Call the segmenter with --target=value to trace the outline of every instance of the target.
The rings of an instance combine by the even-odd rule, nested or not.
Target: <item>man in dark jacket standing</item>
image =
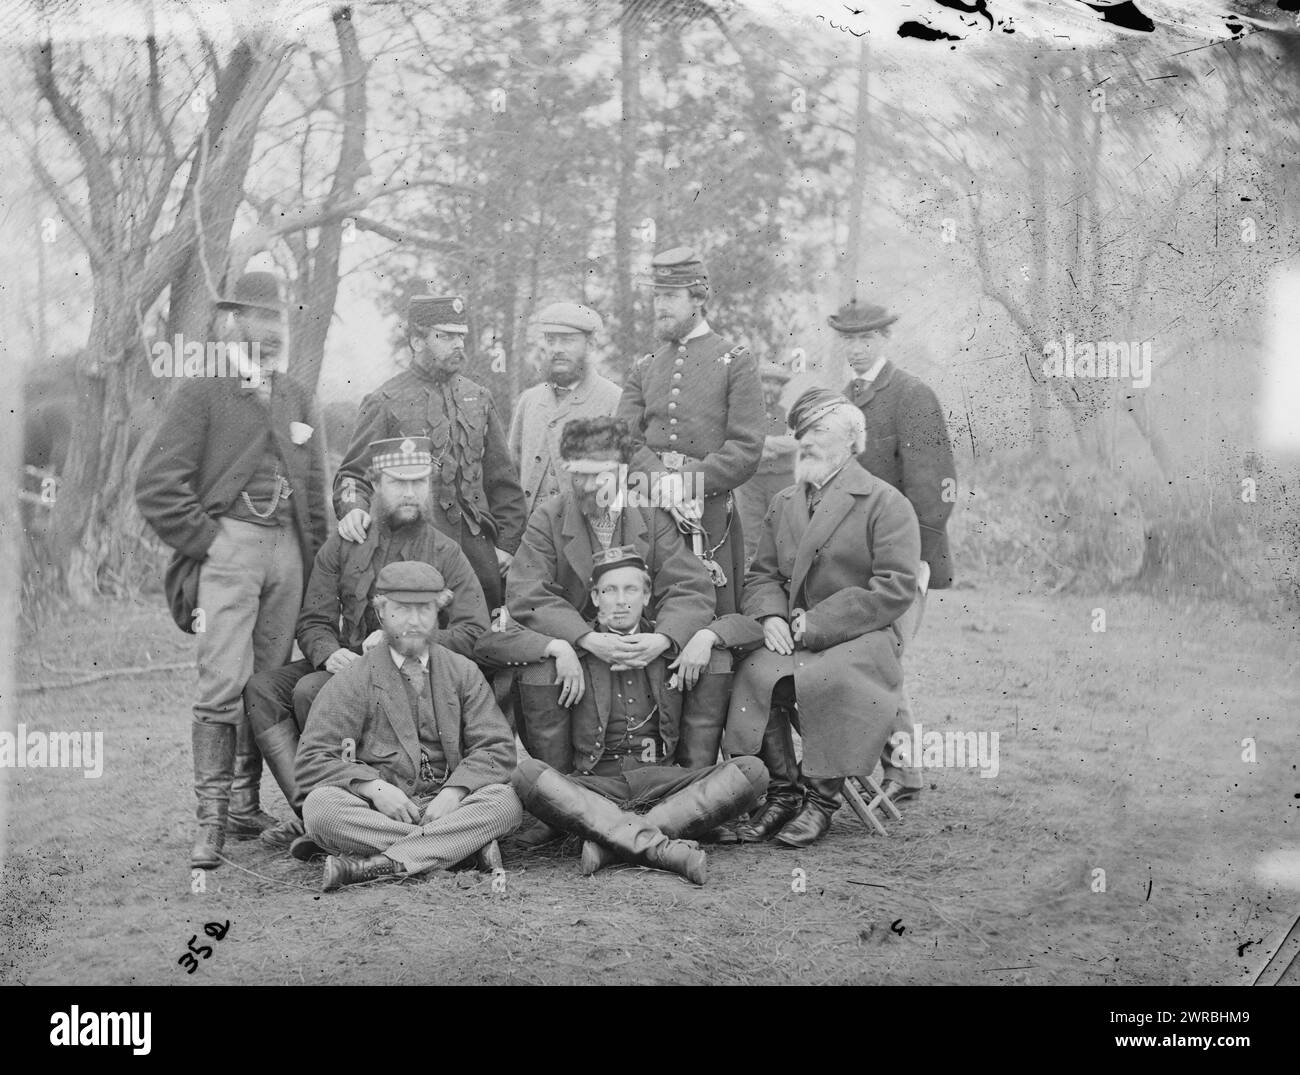
[[[245,715],[241,694],[252,673],[287,662],[307,573],[327,528],[323,454],[310,392],[287,371],[288,327],[279,281],[270,273],[246,273],[217,307],[227,313],[222,339],[239,354],[245,376],[216,376],[184,381],[173,395],[138,477],[135,497],[143,515],[167,545],[201,563],[193,628],[198,638],[198,690],[192,732],[199,833],[190,855],[192,868],[218,867],[226,835],[254,835],[276,823],[258,805],[262,759]]]
[[[371,444],[374,520],[362,544],[346,541],[334,532],[317,554],[297,623],[297,639],[304,658],[254,675],[244,690],[245,705],[258,745],[287,800],[296,812],[301,810],[301,794],[294,781],[294,757],[312,703],[330,677],[361,659],[367,642],[376,642],[382,631],[371,601],[380,569],[395,561],[419,561],[435,567],[447,585],[438,598],[440,610],[432,641],[472,659],[477,639],[489,627],[488,612],[478,580],[460,548],[431,522],[432,444],[426,437],[392,439]],[[281,848],[304,832],[296,818],[262,834],[262,841]]]
[[[914,508],[920,530],[922,568],[916,605],[907,619],[919,623],[928,589],[946,589],[953,584],[953,569],[946,528],[956,497],[956,470],[942,406],[931,388],[887,359],[889,327],[898,318],[882,306],[859,303],[854,299],[827,320],[836,333],[838,350],[854,374],[844,395],[861,410],[866,422],[866,449],[857,459],[863,467],[904,494]],[[893,766],[887,748],[882,757],[882,792],[897,802],[918,796],[923,785],[920,769]],[[910,698],[903,686],[901,727],[912,727]]]
[[[364,540],[371,521],[372,486],[366,475],[372,442],[395,437],[426,436],[433,441],[434,456],[434,524],[461,546],[475,571],[490,609],[502,604],[502,579],[522,536],[526,514],[525,498],[489,390],[463,375],[468,316],[464,298],[420,296],[410,300],[407,335],[412,351],[412,367],[387,381],[362,401],[354,434],[334,481],[334,503],[341,537],[358,543]]]
[[[703,262],[693,250],[677,247],[651,260],[655,331],[664,346],[636,361],[626,378],[616,416],[624,420],[638,445],[630,467],[652,483],[654,502],[671,513],[683,531],[698,531],[685,540],[712,575],[717,617],[738,611],[744,554],[743,525],[732,492],[756,473],[764,443],[765,413],[754,355],[742,346],[734,346],[712,330],[704,316],[710,288]]]

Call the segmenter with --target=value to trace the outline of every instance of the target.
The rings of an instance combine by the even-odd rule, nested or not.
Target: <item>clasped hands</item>
[[[391,819],[415,825],[426,824],[446,816],[459,806],[468,793],[466,788],[455,786],[444,787],[423,809],[397,786],[385,780],[375,779],[356,784],[355,793],[370,802],[374,809]]]

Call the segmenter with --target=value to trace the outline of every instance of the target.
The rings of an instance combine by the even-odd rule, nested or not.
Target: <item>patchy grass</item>
[[[207,874],[207,893],[191,894],[186,857],[194,823],[188,724],[193,672],[144,675],[22,695],[18,718],[31,729],[104,731],[106,761],[100,780],[63,770],[10,769],[7,856],[0,879],[0,979],[28,983],[322,984],[327,983],[1233,983],[1263,962],[1262,943],[1300,911],[1300,894],[1256,884],[1253,871],[1262,854],[1296,846],[1300,815],[1300,685],[1294,622],[1264,623],[1222,607],[1174,608],[1140,596],[1030,595],[992,584],[933,595],[909,664],[917,720],[930,729],[1000,732],[1000,773],[986,780],[975,770],[930,770],[927,793],[882,840],[842,809],[824,841],[802,852],[769,845],[711,849],[709,884],[700,890],[670,875],[622,866],[583,879],[571,845],[521,853],[506,847],[506,890],[494,893],[491,878],[469,870],[319,893],[320,870],[246,841],[228,843],[229,864]],[[186,661],[194,649],[159,607],[112,603],[90,618],[61,615],[43,626],[20,658],[19,685],[64,681],[63,672]],[[213,919],[232,920],[231,932],[192,976],[176,964],[191,936]],[[288,810],[268,773],[263,782],[264,805],[285,817]],[[1106,632],[1092,631],[1096,606],[1106,610]],[[1256,739],[1256,761],[1241,760],[1246,737]]]

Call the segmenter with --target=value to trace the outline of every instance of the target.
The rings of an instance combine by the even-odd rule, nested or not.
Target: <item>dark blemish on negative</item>
[[[947,40],[959,42],[962,38],[933,28],[917,22],[909,20],[900,25],[897,32],[898,36],[905,38],[910,37],[926,41]]]
[[[1119,3],[1111,4],[1103,4],[1093,3],[1088,0],[1080,0],[1085,4],[1102,15],[1104,21],[1123,28],[1143,32],[1152,32],[1155,27],[1153,20],[1143,13],[1132,0],[1123,0]]]
[[[941,6],[971,14],[981,14],[988,18],[990,31],[994,28],[994,20],[987,8],[986,0],[977,0],[973,3],[966,3],[961,0],[934,0]]]

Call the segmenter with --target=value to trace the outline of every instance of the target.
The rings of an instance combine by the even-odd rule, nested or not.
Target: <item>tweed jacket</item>
[[[852,381],[843,394],[861,409],[866,421],[867,445],[857,460],[870,472],[907,496],[919,521],[921,539],[921,558],[931,566],[930,589],[949,588],[953,581],[953,568],[946,527],[953,506],[956,484],[955,465],[943,410],[934,392],[918,378],[886,361],[874,381]],[[949,499],[945,499],[945,479],[950,481]]]
[[[510,454],[518,470],[529,514],[540,500],[563,490],[566,486],[560,470],[560,440],[565,424],[572,419],[612,416],[617,408],[622,389],[589,367],[586,377],[568,391],[559,395],[548,381],[534,386],[521,393],[512,417],[508,438]]]
[[[571,490],[538,503],[507,577],[506,604],[510,618],[548,638],[561,638],[572,644],[589,631],[595,612],[590,600],[590,576],[594,565],[592,536]],[[688,551],[670,515],[659,508],[628,506],[623,509],[611,544],[633,546],[646,561],[652,578],[652,594],[647,613],[656,623],[656,631],[664,633],[679,650],[699,628],[707,626],[714,617],[714,587],[700,561]]]
[[[435,512],[447,525],[447,532],[456,537],[462,517],[473,535],[486,531],[496,546],[511,554],[517,549],[525,519],[525,503],[514,464],[510,458],[500,420],[487,389],[459,373],[442,383],[431,379],[413,367],[391,378],[362,401],[352,440],[336,475],[333,490],[335,511],[341,519],[354,507],[369,511],[373,491],[366,477],[370,442],[391,437],[424,435],[432,438],[436,465],[433,485]],[[451,410],[457,415],[455,423],[448,420]]]
[[[268,424],[292,490],[290,504],[306,580],[317,550],[325,539],[328,522],[322,428],[311,395],[289,374],[275,374],[269,406],[254,392],[245,390],[237,377],[184,379],[167,404],[162,421],[143,462],[136,483],[136,500],[142,514],[164,542],[187,557],[202,561],[219,530],[218,518],[231,508],[260,463]],[[301,444],[294,444],[290,429],[291,422],[311,428],[312,434]]]
[[[813,777],[868,774],[890,734],[896,729],[902,679],[902,635],[893,625],[914,601],[920,557],[919,535],[914,513],[903,495],[851,460],[827,485],[816,513],[810,519],[803,485],[791,486],[775,495],[746,582],[744,613],[758,621],[771,614],[790,619],[798,608],[806,611],[806,632],[792,655],[781,655],[760,647],[744,659],[736,675],[725,739],[728,754],[757,754],[768,716],[772,688],[781,677],[793,674],[802,727],[804,772]]]
[[[319,786],[337,786],[353,792],[357,783],[379,778],[390,782],[412,798],[432,794],[447,786],[462,787],[471,793],[489,784],[508,782],[516,763],[515,738],[481,674],[471,661],[436,644],[430,648],[429,669],[436,728],[417,728],[401,671],[395,666],[387,644],[374,647],[369,653],[329,680],[317,697],[295,759],[296,781],[303,797]],[[440,783],[424,780],[419,773],[421,739],[436,736],[446,761],[446,779]]]
[[[367,615],[379,571],[388,563],[402,558],[428,563],[438,570],[455,596],[451,604],[440,613],[432,641],[472,659],[476,640],[489,626],[489,615],[481,585],[459,545],[427,521],[420,524],[399,546],[399,538],[390,538],[384,557],[378,554],[383,529],[378,524],[368,528],[365,540],[360,544],[343,539],[334,531],[317,554],[297,623],[296,636],[301,651],[319,670],[334,651],[342,647],[358,653],[370,630]]]

